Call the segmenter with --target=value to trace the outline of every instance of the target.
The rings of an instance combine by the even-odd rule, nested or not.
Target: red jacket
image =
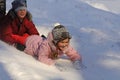
[[[2,26],[0,26],[0,28],[1,40],[2,40],[10,44],[18,43],[15,41],[17,40],[15,40],[10,36],[13,34],[22,36],[27,33],[29,35],[33,35],[34,34],[39,35],[39,33],[36,28],[32,21],[31,21],[27,15],[30,15],[30,13],[27,13],[27,14],[23,21],[21,23],[15,13],[11,10],[10,10],[8,14],[9,15],[6,15],[5,19],[2,24]]]

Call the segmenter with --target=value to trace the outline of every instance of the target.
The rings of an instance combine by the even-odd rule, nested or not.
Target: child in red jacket
[[[34,24],[32,21],[31,15],[29,11],[28,12],[27,7],[26,0],[14,0],[12,3],[12,7],[9,11],[5,17],[5,18],[1,25],[0,24],[0,28],[1,40],[11,45],[14,45],[17,49],[22,50],[24,50],[25,46],[25,45],[20,44],[22,43],[18,43],[10,36],[13,35],[17,35],[23,37],[21,36],[26,36],[26,34],[31,35],[39,35],[39,33]]]

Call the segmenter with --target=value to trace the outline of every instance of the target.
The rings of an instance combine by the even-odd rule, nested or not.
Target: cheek
[[[61,46],[63,48],[68,46],[70,44],[68,43],[62,43],[58,44],[59,49]]]
[[[63,46],[63,43],[58,43],[58,47]]]
[[[26,13],[27,12],[19,12],[17,13],[18,17],[22,17],[20,18],[25,17]]]

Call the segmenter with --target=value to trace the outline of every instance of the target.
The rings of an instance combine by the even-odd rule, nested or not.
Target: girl
[[[52,32],[49,33],[47,38],[43,38],[37,35],[35,35],[29,36],[26,40],[26,37],[21,37],[14,35],[11,36],[17,41],[21,43],[26,45],[26,47],[24,51],[26,53],[33,56],[37,56],[37,59],[41,62],[46,64],[51,65],[55,63],[55,59],[57,59],[64,54],[66,54],[69,58],[70,60],[74,62],[75,61],[79,61],[77,60],[81,61],[81,57],[70,45],[70,41],[71,37],[69,33],[63,25],[58,25],[54,27],[52,31]]]

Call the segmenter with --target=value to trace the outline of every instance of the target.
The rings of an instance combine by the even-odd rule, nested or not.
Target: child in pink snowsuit
[[[57,59],[64,54],[68,56],[68,58],[72,61],[81,60],[81,56],[77,53],[77,51],[72,48],[69,43],[70,43],[70,41],[71,37],[69,33],[63,25],[59,25],[55,26],[53,30],[48,34],[47,38],[44,38],[37,35],[33,35],[28,37],[27,38],[24,43],[25,43],[26,48],[25,48],[24,52],[28,54],[33,56],[37,56],[37,59],[41,62],[46,64],[51,65],[55,63],[55,59]]]

